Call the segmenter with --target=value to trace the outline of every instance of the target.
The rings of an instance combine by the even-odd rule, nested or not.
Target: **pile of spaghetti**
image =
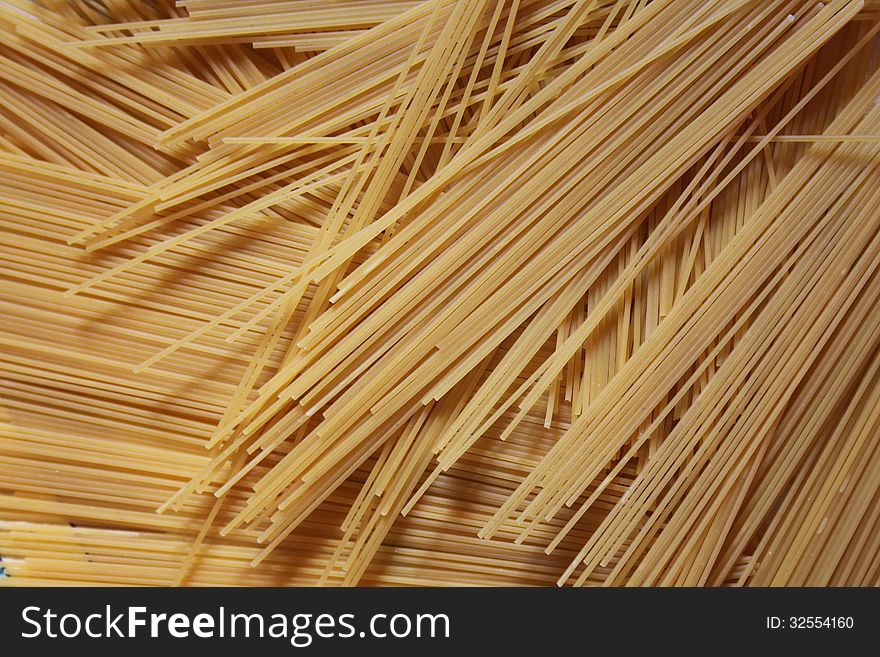
[[[3,0],[0,4],[0,549],[5,585],[102,584],[165,585],[877,585],[880,581],[880,2],[867,0],[364,0]]]

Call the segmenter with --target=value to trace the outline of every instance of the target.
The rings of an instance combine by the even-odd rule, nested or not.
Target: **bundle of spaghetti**
[[[316,2],[312,0],[270,0],[259,2],[197,1],[177,3],[186,10],[184,16],[159,20],[127,21],[113,24],[107,23],[91,26],[88,31],[101,35],[99,43],[136,43],[148,45],[167,45],[183,43],[216,44],[247,43],[259,47],[291,47],[304,51],[323,51],[331,48],[418,5],[419,0],[390,0],[379,2],[372,0],[337,0],[333,2]]]
[[[630,136],[623,128],[612,139],[578,115],[550,136],[538,132],[534,138],[539,147],[525,139],[521,144],[526,158],[534,152],[547,161],[551,173],[566,174],[568,167],[552,163],[557,156],[562,162],[576,153],[575,163],[581,163],[567,182],[549,175],[523,182],[517,192],[500,202],[497,212],[486,211],[483,218],[493,229],[464,232],[452,246],[436,238],[444,233],[454,235],[470,217],[505,189],[502,181],[512,179],[510,171],[524,166],[510,145],[505,158],[489,160],[463,184],[448,183],[445,199],[424,210],[414,222],[399,230],[375,257],[386,256],[378,265],[369,261],[359,271],[370,271],[370,279],[359,278],[362,285],[341,288],[346,295],[311,325],[309,334],[297,344],[302,350],[264,386],[260,396],[243,413],[243,437],[265,423],[280,406],[281,416],[274,426],[296,426],[319,410],[325,419],[284,457],[259,483],[239,520],[251,520],[274,507],[273,522],[262,535],[270,546],[294,527],[349,469],[369,456],[419,408],[411,402],[441,397],[455,383],[460,372],[466,372],[534,312],[564,284],[583,290],[617,251],[602,258],[600,247],[627,239],[626,224],[600,224],[587,234],[595,238],[576,240],[569,236],[583,234],[592,218],[628,212],[638,217],[640,200],[646,208],[653,200],[649,186],[644,201],[631,193],[637,183],[661,161],[672,162],[696,155],[702,128],[715,135],[729,125],[718,122],[718,111],[706,111],[712,123],[705,126],[691,115],[702,106],[690,103],[682,116],[651,116],[647,110],[639,116],[634,129],[643,129],[644,148],[621,151],[619,144]],[[691,63],[693,58],[705,54],[709,67],[724,50],[719,44],[720,36],[710,28],[691,28],[697,43],[681,45],[694,49],[671,66],[660,58],[665,72],[654,71],[650,63],[629,82],[610,89],[611,98],[597,97],[596,106],[613,107],[618,94],[626,96],[632,87],[655,89],[660,98],[651,107],[664,108],[663,95],[680,93],[681,88],[669,82],[677,75],[690,90],[703,95],[705,106],[712,108],[711,85],[718,82],[710,67],[703,71]],[[561,223],[595,197],[568,199],[570,204],[551,205],[572,181],[595,193],[615,169],[626,171],[626,156],[636,157],[631,174],[619,173],[621,182],[590,210],[554,235],[547,227]],[[594,88],[619,70],[618,59],[632,54],[628,51],[651,47],[650,39],[634,38],[621,45],[581,79],[584,86],[574,85],[571,94],[584,98],[583,89]],[[718,105],[735,108],[728,121],[735,121],[751,108],[746,103],[755,90],[747,74],[719,96]],[[732,65],[743,65],[763,50],[753,43],[761,36],[776,44],[784,29],[767,27],[766,33],[742,41],[737,30],[728,31],[732,44],[740,46]],[[829,10],[806,22],[803,31],[791,30],[790,38],[802,37],[793,53],[805,56],[807,41],[817,47],[820,43],[806,25],[819,27],[837,14]],[[457,261],[459,251],[471,254],[461,274],[452,283],[440,273],[456,271],[448,263]],[[541,214],[530,231],[523,230],[535,221],[515,211],[527,198]],[[670,42],[702,17],[699,13],[683,23],[675,11],[668,11],[680,28],[671,30]],[[429,238],[437,247],[446,246],[441,256],[416,274],[415,270],[433,250],[426,245]],[[506,225],[493,219],[507,215],[511,224],[507,235],[494,233]],[[555,236],[543,253],[538,252],[540,236]],[[770,55],[781,53],[791,58],[785,38]],[[651,5],[654,21],[662,21],[665,13]],[[658,139],[665,128],[680,138]],[[555,280],[547,277],[558,273],[543,266],[549,259],[559,273]],[[661,145],[653,162],[648,156],[652,145]],[[622,200],[613,190],[625,187],[630,193]],[[437,317],[435,313],[439,301],[445,302],[447,309]],[[499,247],[505,247],[512,257],[498,258]],[[498,331],[487,333],[473,332],[474,325]],[[369,366],[374,376],[356,378]],[[517,308],[516,299],[528,295],[528,302]],[[246,471],[261,458],[261,454],[242,468]],[[488,296],[500,282],[502,286],[492,300]],[[399,259],[395,251],[400,243],[406,244]],[[593,166],[598,170],[594,179],[586,178]],[[478,249],[495,238],[494,248]],[[446,287],[433,297],[427,296],[441,285]],[[589,162],[581,160],[586,152],[594,156]],[[720,77],[729,71],[722,66],[716,75]],[[385,303],[370,315],[377,301]],[[609,121],[608,129],[618,128],[618,123]],[[400,280],[413,277],[397,290]],[[414,329],[400,336],[401,327]],[[391,341],[397,342],[393,351],[387,350]],[[655,119],[648,128],[643,127],[649,118]],[[573,246],[584,243],[581,254]],[[591,143],[598,146],[598,153],[592,153]],[[275,402],[276,394],[283,391],[283,398]],[[559,102],[566,102],[570,96],[562,95]],[[588,105],[593,117],[598,109]],[[348,330],[343,339],[338,339],[342,330]],[[378,223],[385,226],[389,214]],[[733,26],[724,25],[722,34]],[[453,203],[460,211],[449,210]],[[571,200],[582,202],[571,207]],[[699,82],[693,82],[700,70]],[[578,130],[583,141],[576,140]],[[377,351],[368,351],[375,343]]]
[[[203,516],[210,510],[203,498],[173,515],[157,515],[154,511],[204,463],[203,438],[221,415],[249,351],[230,347],[220,338],[183,359],[167,358],[164,369],[133,375],[130,366],[140,361],[184,321],[204,319],[215,305],[266,284],[314,237],[314,228],[301,222],[276,227],[269,235],[261,224],[233,235],[247,240],[248,250],[224,254],[230,241],[214,230],[195,242],[199,249],[175,258],[156,258],[154,270],[105,285],[103,299],[55,297],[76,282],[99,254],[80,255],[66,243],[67,236],[144,192],[139,185],[11,154],[3,157],[4,240],[3,333],[4,401],[14,410],[14,423],[4,427],[1,444],[4,519],[10,522],[1,535],[8,583],[31,584],[52,582],[90,583],[167,584],[175,581]],[[379,552],[375,569],[364,581],[425,585],[432,581],[541,584],[551,582],[553,567],[542,565],[540,549],[488,551],[473,567],[456,566],[456,555],[474,549],[476,528],[488,519],[492,507],[480,490],[462,490],[462,481],[479,482],[479,474],[464,473],[440,500],[428,500],[415,514],[418,532],[396,539],[396,547]],[[218,570],[211,565],[212,542],[205,545],[189,584],[289,584],[314,582],[332,551],[333,531],[342,521],[333,507],[307,527],[261,570],[248,566],[258,553],[252,536],[221,544],[240,546],[230,564]],[[91,544],[83,549],[83,531],[60,532],[65,550],[47,553],[46,522],[52,537],[68,526],[107,527],[110,536],[128,546],[121,555]],[[141,540],[173,545],[161,559],[139,544]],[[443,535],[444,544],[438,549],[436,537]],[[533,459],[520,466],[525,473]]]
[[[309,0],[60,3],[0,2],[0,160],[2,421],[0,425],[0,545],[6,584],[304,584],[873,585],[880,581],[880,312],[880,218],[877,192],[880,76],[875,67],[879,7],[861,0],[709,0],[442,0],[314,3]]]

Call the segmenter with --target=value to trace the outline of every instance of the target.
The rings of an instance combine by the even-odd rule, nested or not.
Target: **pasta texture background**
[[[877,586],[880,578],[880,4],[871,0],[244,0],[3,0],[0,4],[0,546],[4,585],[340,585]]]

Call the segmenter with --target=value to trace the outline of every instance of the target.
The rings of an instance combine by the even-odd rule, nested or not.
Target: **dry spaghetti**
[[[0,14],[0,221],[2,225],[0,487],[1,584],[686,585],[876,585],[880,579],[880,253],[878,6],[867,0],[708,0],[344,0],[7,2]]]

